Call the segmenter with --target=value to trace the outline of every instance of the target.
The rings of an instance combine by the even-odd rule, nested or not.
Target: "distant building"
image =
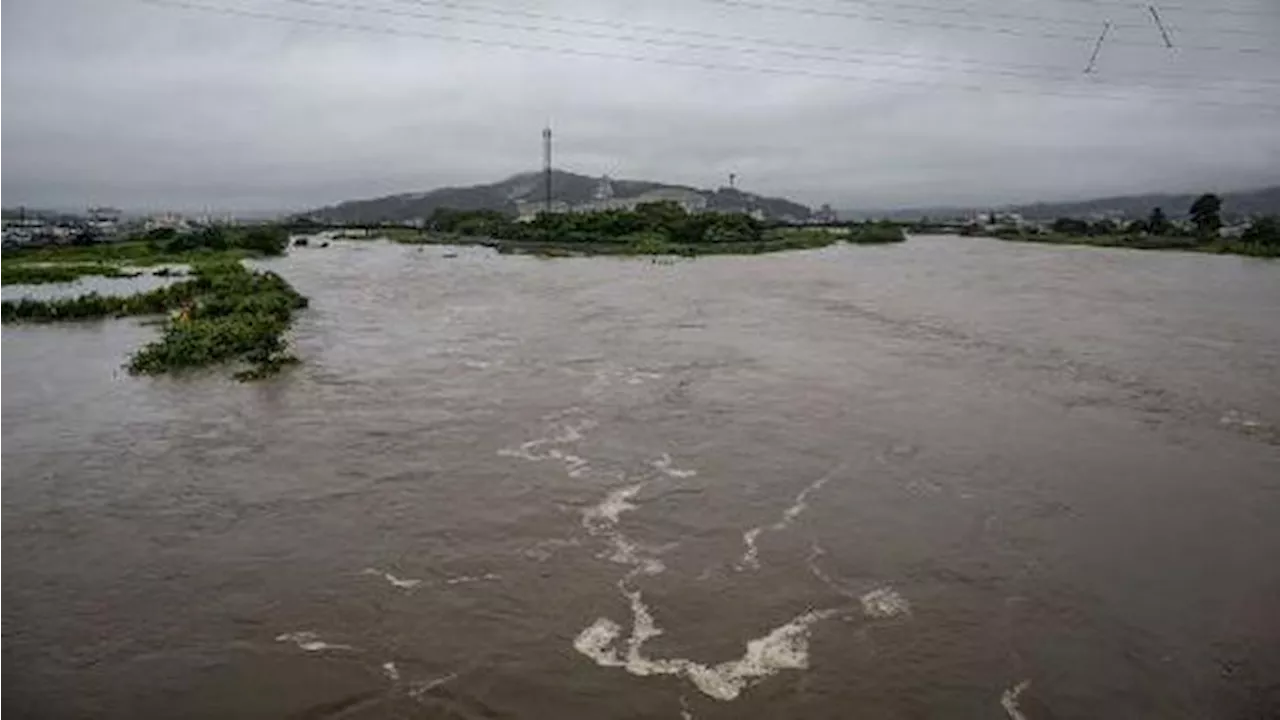
[[[121,210],[111,207],[101,206],[99,207],[90,207],[87,212],[88,219],[93,222],[104,222],[117,223],[120,221],[122,214]]]
[[[148,231],[158,229],[171,229],[183,231],[189,229],[189,224],[183,216],[175,213],[163,213],[151,216],[144,222],[144,229]]]
[[[838,218],[836,213],[829,204],[823,204],[818,210],[811,215],[809,221],[814,224],[828,224],[838,222]]]
[[[1226,239],[1239,239],[1252,226],[1251,222],[1237,224],[1220,227],[1218,233],[1219,237]]]
[[[603,175],[600,180],[593,194],[594,201],[606,201],[614,198],[614,192],[611,180],[608,175]]]

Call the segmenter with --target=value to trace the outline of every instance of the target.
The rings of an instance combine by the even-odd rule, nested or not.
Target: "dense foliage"
[[[1177,224],[1169,220],[1161,208],[1154,208],[1147,219],[1125,223],[1109,219],[1091,221],[1075,218],[1058,218],[1045,231],[1034,228],[1014,227],[998,228],[989,233],[999,238],[1049,243],[1077,244],[1144,249],[1175,249],[1269,257],[1280,257],[1280,220],[1273,216],[1257,218],[1237,237],[1232,233],[1220,233],[1222,199],[1215,194],[1207,193],[1196,198],[1187,212],[1190,222]],[[963,234],[986,234],[982,228],[975,227]]]
[[[9,263],[126,263],[134,265],[203,262],[207,260],[280,255],[288,248],[289,239],[287,231],[280,226],[263,225],[248,227],[226,227],[212,226],[182,233],[172,228],[158,228],[116,242],[102,242],[86,245],[55,245],[4,249],[3,256],[7,267]]]
[[[1280,217],[1274,216],[1266,216],[1256,220],[1241,236],[1242,242],[1280,249]]]
[[[1221,216],[1222,200],[1217,194],[1207,193],[1197,198],[1190,207],[1189,212],[1192,222],[1196,228],[1198,234],[1202,237],[1212,237],[1222,225]]]
[[[234,228],[212,225],[181,233],[173,228],[159,228],[145,233],[143,237],[154,252],[172,254],[203,250],[210,251],[224,251],[234,249],[246,250],[259,255],[271,256],[283,254],[289,244],[288,232],[282,227],[273,225],[263,225],[244,228]]]
[[[752,254],[779,250],[818,247],[841,241],[860,243],[897,242],[905,239],[901,229],[893,225],[866,224],[827,228],[769,228],[763,223],[747,215],[730,213],[690,213],[674,202],[656,202],[638,205],[634,210],[611,210],[587,213],[544,213],[527,222],[514,221],[501,213],[489,211],[436,210],[428,224],[430,231],[465,237],[485,237],[502,252],[526,252],[555,255],[576,253],[653,255],[658,254],[691,255],[727,253]]]
[[[651,243],[655,238],[673,244],[729,243],[759,241],[763,235],[763,224],[745,214],[689,213],[674,202],[656,202],[639,205],[633,210],[610,210],[586,213],[543,213],[528,222],[514,221],[499,212],[437,210],[427,224],[432,230],[465,235],[480,235],[496,239],[522,242],[553,241],[559,243]]]
[[[114,265],[95,263],[76,263],[41,265],[9,262],[2,266],[2,284],[24,284],[28,285],[72,282],[83,276],[125,277],[132,275]]]
[[[172,312],[159,339],[144,346],[131,357],[128,367],[133,374],[155,374],[237,360],[248,362],[252,368],[237,375],[241,380],[266,376],[297,360],[288,354],[283,334],[291,324],[294,311],[307,305],[307,301],[276,273],[249,270],[235,262],[198,265],[190,279],[162,288],[125,297],[108,297],[92,293],[74,298],[40,301],[26,299],[2,303],[3,319],[45,322]]]

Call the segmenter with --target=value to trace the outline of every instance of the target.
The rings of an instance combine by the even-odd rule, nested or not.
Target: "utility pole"
[[[552,131],[549,125],[543,129],[545,195],[544,212],[550,214],[552,207]]]

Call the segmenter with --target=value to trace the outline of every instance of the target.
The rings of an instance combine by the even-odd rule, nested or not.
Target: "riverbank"
[[[165,287],[124,297],[104,296],[94,293],[62,299],[6,301],[0,305],[0,315],[5,323],[18,322],[48,323],[169,313],[158,340],[147,344],[132,355],[127,366],[132,375],[155,375],[235,361],[249,365],[234,376],[243,380],[266,377],[297,361],[289,352],[283,336],[292,323],[294,311],[306,307],[309,302],[277,274],[266,271],[251,271],[236,261],[197,265],[191,278]]]
[[[119,277],[139,274],[144,267],[177,264],[188,265],[235,261],[250,258],[282,255],[290,244],[287,232],[279,226],[263,225],[259,226],[227,228],[212,226],[184,232],[163,228],[116,242],[100,242],[91,244],[6,248],[0,256],[3,260],[3,284],[35,284],[69,282],[85,276]]]
[[[1054,232],[1030,233],[1015,231],[996,231],[985,236],[1011,241],[1061,245],[1072,245],[1149,250],[1176,250],[1216,254],[1232,254],[1257,257],[1280,257],[1280,245],[1229,239],[1214,239],[1206,242],[1196,236],[1131,235],[1127,234],[1075,235]]]

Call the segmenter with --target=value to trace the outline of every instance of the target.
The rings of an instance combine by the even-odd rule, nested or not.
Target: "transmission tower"
[[[550,213],[552,209],[552,131],[549,125],[543,129],[543,148],[545,193],[544,212]]]

